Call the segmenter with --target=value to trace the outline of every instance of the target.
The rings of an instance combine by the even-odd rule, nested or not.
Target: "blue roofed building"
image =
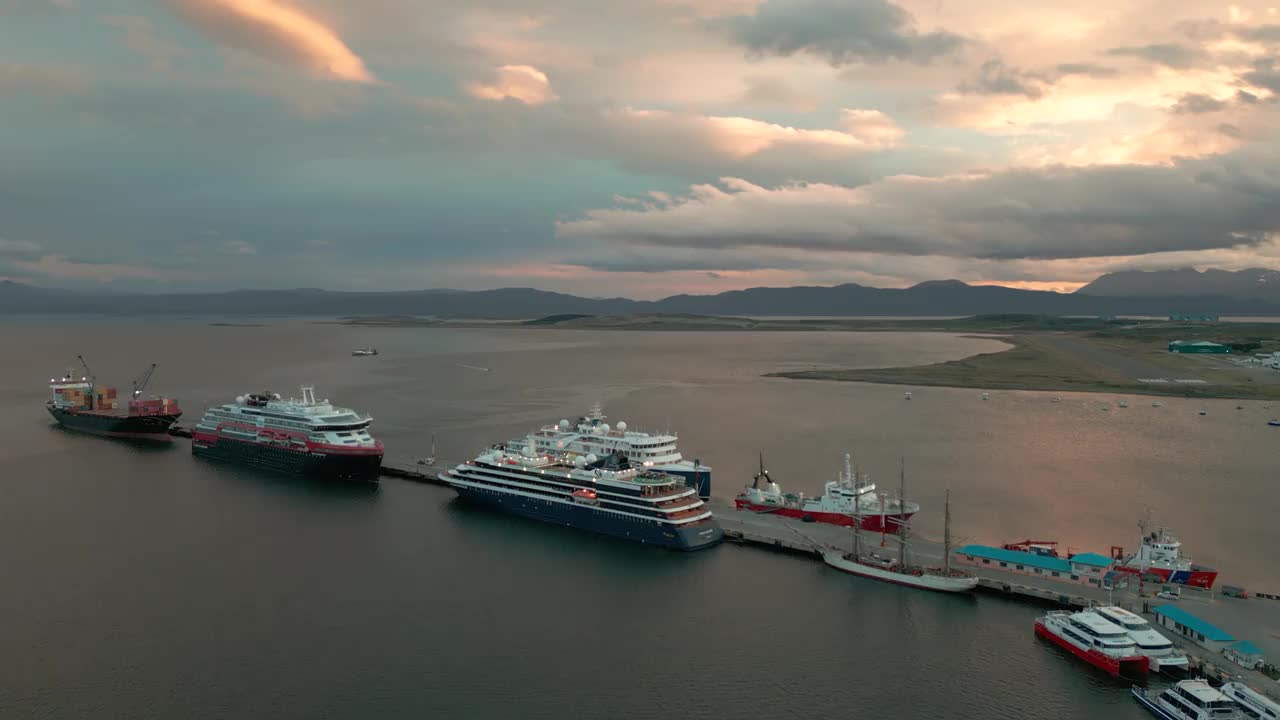
[[[1235,640],[1229,633],[1175,605],[1162,605],[1153,609],[1158,623],[1163,627],[1174,632],[1191,641],[1216,653],[1225,651]]]
[[[1005,572],[1028,575],[1064,582],[1104,587],[1108,586],[1108,577],[1112,568],[1113,560],[1097,553],[1082,553],[1066,558],[1045,554],[972,544],[953,550],[953,561],[962,564]]]
[[[1261,649],[1247,640],[1240,640],[1228,646],[1224,652],[1227,658],[1247,669],[1256,669],[1265,662],[1265,656]]]

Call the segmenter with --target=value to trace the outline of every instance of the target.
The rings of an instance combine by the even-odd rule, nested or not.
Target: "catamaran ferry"
[[[243,464],[269,471],[333,479],[378,481],[384,446],[368,432],[372,419],[353,410],[334,406],[327,400],[317,400],[313,387],[304,386],[301,399],[283,400],[280,395],[268,392],[238,396],[233,403],[211,407],[192,430],[192,453],[196,456]]]
[[[1148,657],[1149,670],[1171,674],[1186,674],[1190,668],[1189,659],[1185,653],[1175,648],[1170,640],[1152,628],[1144,618],[1132,612],[1115,606],[1094,607],[1095,612],[1115,624],[1123,628],[1128,636],[1134,643],[1139,653]]]
[[[1145,676],[1149,668],[1148,658],[1142,654],[1123,628],[1094,611],[1052,611],[1036,620],[1034,625],[1036,635],[1045,638],[1086,662],[1113,675],[1131,678]]]
[[[673,549],[694,550],[712,546],[722,539],[723,533],[707,506],[698,498],[696,490],[680,478],[646,469],[630,467],[613,455],[600,460],[595,455],[547,454],[538,448],[536,435],[529,435],[523,444],[498,445],[441,474],[441,478],[455,489],[462,498],[515,515]]]
[[[557,424],[543,427],[532,433],[538,452],[556,455],[565,453],[592,454],[602,458],[613,455],[625,460],[632,466],[679,477],[696,490],[699,498],[706,501],[711,496],[711,467],[704,465],[697,459],[685,460],[677,448],[678,436],[674,433],[660,433],[654,434],[629,429],[626,422],[619,422],[611,428],[597,403],[588,415],[580,417],[574,425],[564,418]]]

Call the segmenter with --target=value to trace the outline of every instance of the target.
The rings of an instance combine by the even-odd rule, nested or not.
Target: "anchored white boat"
[[[1153,691],[1134,687],[1131,692],[1138,703],[1163,720],[1243,720],[1244,716],[1233,700],[1203,680],[1183,680],[1157,694]]]
[[[1260,720],[1280,720],[1280,705],[1241,682],[1229,682],[1222,685],[1221,692],[1238,704],[1245,715]]]
[[[1148,657],[1149,670],[1168,673],[1186,673],[1190,668],[1188,656],[1176,648],[1169,639],[1151,627],[1145,619],[1134,613],[1119,607],[1109,606],[1094,608],[1094,611],[1113,623],[1122,627],[1135,645],[1139,653]]]
[[[855,520],[852,525],[853,539],[852,553],[839,550],[830,550],[823,553],[824,562],[833,568],[852,574],[902,585],[943,592],[963,592],[972,590],[978,583],[978,578],[969,572],[951,568],[949,494],[948,490],[945,515],[944,563],[942,568],[925,567],[909,564],[907,557],[909,522],[904,518],[899,522],[896,537],[899,544],[898,558],[885,557],[873,552],[864,552],[861,543],[861,521],[858,504],[853,505]]]

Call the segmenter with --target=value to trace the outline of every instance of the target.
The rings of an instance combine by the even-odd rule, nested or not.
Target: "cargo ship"
[[[158,441],[170,441],[170,427],[183,415],[175,399],[163,397],[141,398],[142,393],[157,366],[153,363],[133,384],[132,391],[122,412],[116,388],[98,386],[92,373],[84,359],[80,357],[85,373],[77,378],[72,371],[65,372],[61,378],[51,378],[49,384],[50,395],[45,408],[60,426],[71,430],[110,437]]]
[[[276,473],[331,479],[377,482],[383,457],[383,445],[369,433],[372,418],[347,408],[336,407],[326,399],[317,400],[313,386],[303,386],[301,399],[282,399],[279,394],[268,392],[240,395],[234,402],[211,407],[192,430],[192,452],[194,456],[241,464]]]

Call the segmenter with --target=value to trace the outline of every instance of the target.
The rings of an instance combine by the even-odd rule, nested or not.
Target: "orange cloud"
[[[529,105],[536,105],[555,100],[557,97],[545,73],[532,66],[526,65],[504,65],[496,69],[494,79],[488,83],[474,83],[467,86],[467,91],[474,97],[491,100],[501,100],[507,98],[512,98]]]
[[[373,83],[376,79],[363,62],[338,36],[336,32],[308,14],[302,9],[283,0],[167,0],[172,7],[198,29],[214,40],[279,61],[299,65],[316,74],[348,82]]]

